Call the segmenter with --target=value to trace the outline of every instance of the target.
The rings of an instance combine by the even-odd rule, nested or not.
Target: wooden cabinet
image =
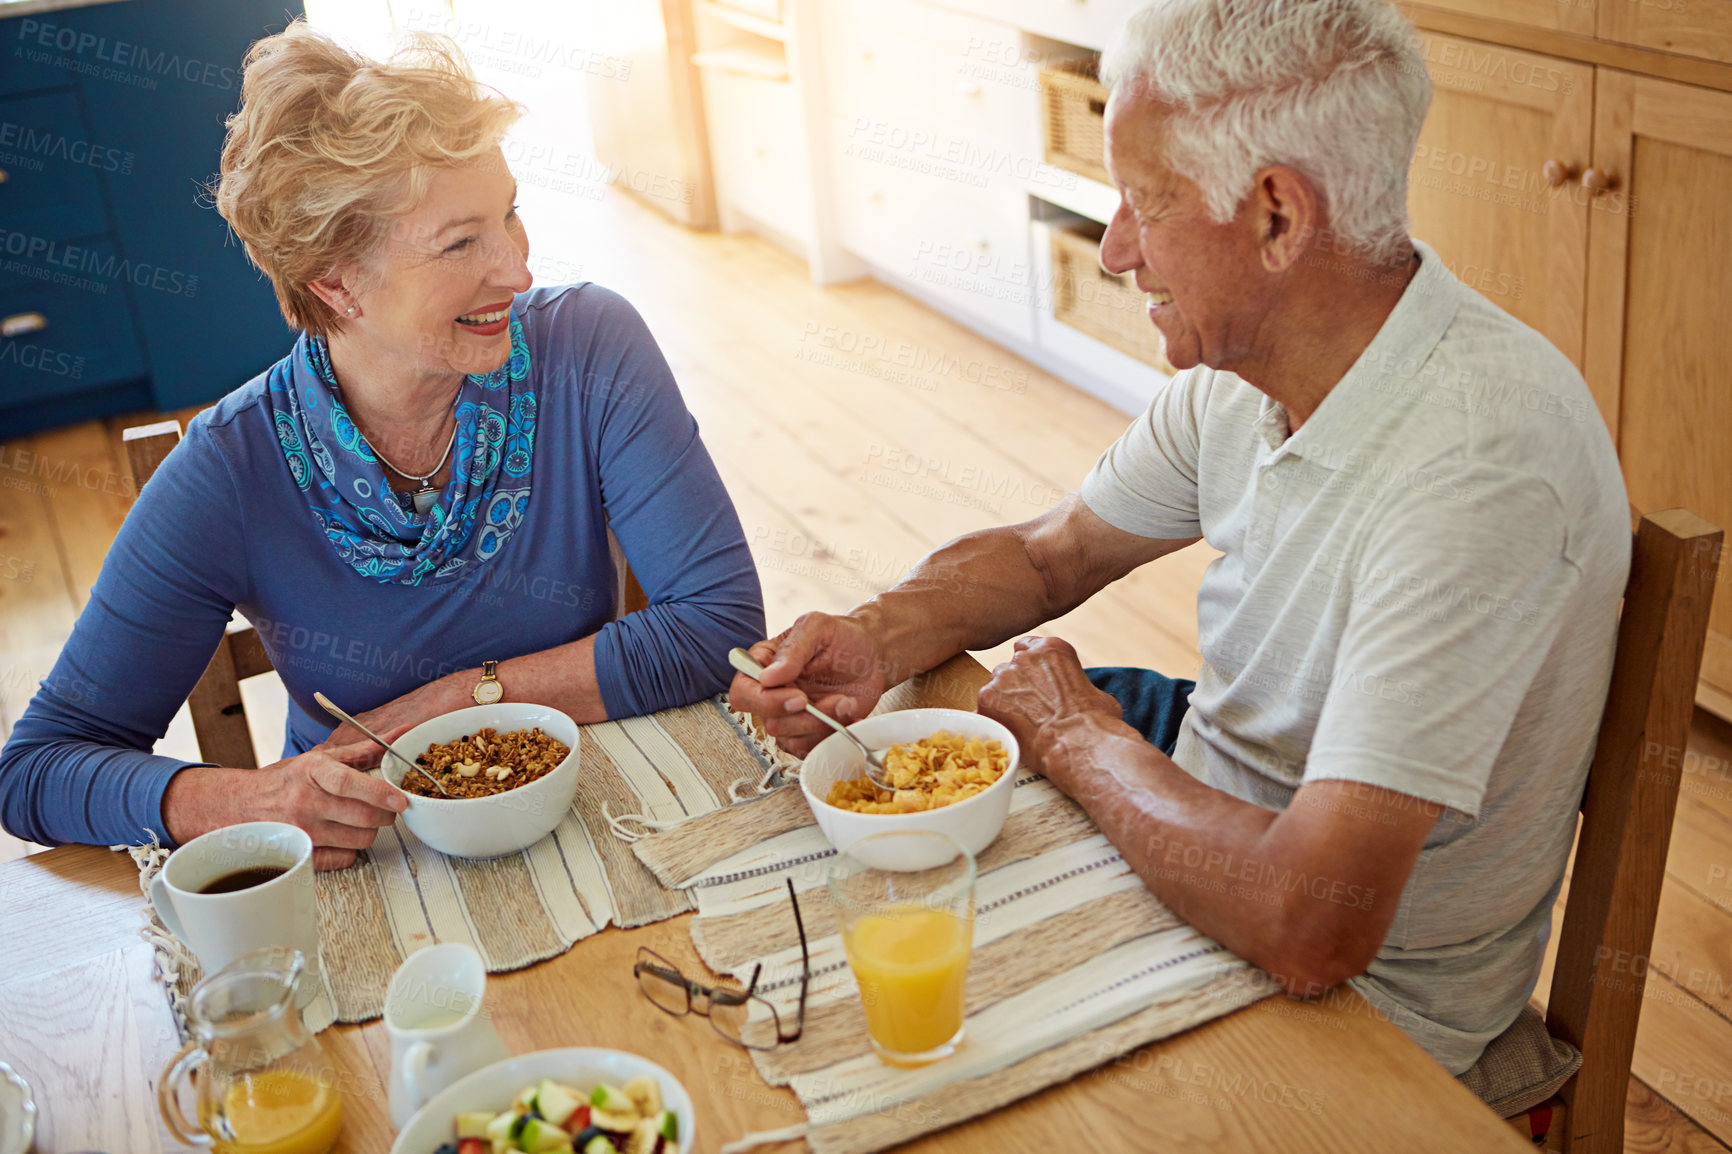
[[[272,293],[200,190],[217,169],[226,118],[239,102],[239,68],[249,45],[299,12],[299,0],[137,0],[13,14],[0,2],[0,40],[7,45],[0,71],[0,321],[0,428],[0,440],[93,417],[152,408],[171,410],[218,399],[279,359],[294,341]]]
[[[1552,30],[1569,32],[1592,36],[1595,30],[1595,0],[1425,0],[1426,7],[1449,12]]]
[[[1724,382],[1732,357],[1732,278],[1720,256],[1732,248],[1732,110],[1731,92],[1486,42],[1428,33],[1423,37],[1435,98],[1409,175],[1412,227],[1464,281],[1549,338],[1581,367],[1617,445],[1634,514],[1683,506],[1721,526],[1732,526],[1732,478],[1724,464],[1732,437],[1732,390]],[[1732,719],[1732,579],[1717,585],[1698,702]],[[1732,2],[1715,27],[1732,37]],[[1628,24],[1635,2],[1617,5]]]
[[[1610,41],[1707,59],[1732,62],[1732,0],[1621,0],[1600,5],[1595,35]]]
[[[1732,361],[1732,279],[1723,256],[1732,249],[1732,202],[1724,193],[1732,184],[1732,94],[1602,68],[1597,79],[1593,162],[1613,187],[1596,197],[1591,214],[1585,375],[1616,436],[1631,503],[1641,513],[1682,505],[1721,526],[1732,525],[1732,477],[1727,472],[1728,446],[1732,444],[1732,393],[1727,377]],[[1725,716],[1732,706],[1732,573],[1724,571],[1714,599],[1703,669],[1704,703]]]
[[[1546,56],[1434,34],[1421,38],[1434,86],[1433,102],[1410,169],[1409,207],[1415,235],[1431,244],[1458,277],[1549,339],[1581,365],[1589,198],[1579,184],[1592,144],[1594,68]]]

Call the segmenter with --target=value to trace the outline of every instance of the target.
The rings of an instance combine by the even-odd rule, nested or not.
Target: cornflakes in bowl
[[[806,757],[800,772],[801,788],[817,822],[832,845],[845,850],[866,834],[902,829],[934,830],[945,833],[976,855],[997,837],[1008,815],[1020,756],[1015,736],[999,722],[965,709],[923,708],[881,714],[852,724],[849,729],[871,748],[905,747],[895,760],[901,788],[891,793],[871,789],[864,781],[864,755],[840,733],[829,736]],[[910,864],[882,868],[916,868]]]
[[[916,742],[893,745],[885,754],[885,779],[895,787],[893,791],[881,790],[865,776],[833,783],[825,800],[836,808],[867,814],[895,814],[928,811],[962,801],[985,791],[1001,777],[1009,767],[1009,755],[1000,740],[965,736],[941,730]]]

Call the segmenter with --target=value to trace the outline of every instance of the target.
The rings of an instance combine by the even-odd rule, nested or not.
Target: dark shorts
[[[1092,667],[1084,671],[1093,684],[1119,701],[1125,722],[1145,735],[1148,741],[1170,756],[1173,751],[1195,682],[1169,678],[1151,670],[1131,667]]]

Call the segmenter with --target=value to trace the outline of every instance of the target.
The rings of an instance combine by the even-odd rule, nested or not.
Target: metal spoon
[[[882,753],[871,750],[847,727],[816,708],[809,701],[805,708],[806,712],[820,719],[855,745],[866,757],[866,776],[878,788],[888,791],[896,789],[882,775],[885,768]],[[765,668],[744,649],[736,647],[729,652],[729,659],[732,666],[749,677],[761,681]]]
[[[320,692],[315,692],[313,696],[319,705],[342,722],[351,725],[406,765],[409,769],[419,773],[437,788],[443,797],[452,797],[440,782],[411,759],[404,755],[337,706]]]

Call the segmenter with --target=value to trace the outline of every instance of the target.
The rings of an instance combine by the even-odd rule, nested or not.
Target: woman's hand
[[[803,710],[808,702],[846,725],[869,715],[886,688],[887,665],[870,633],[853,617],[808,612],[777,638],[755,644],[749,651],[765,668],[761,682],[737,673],[728,693],[732,707],[761,717],[766,730],[788,752],[802,757],[833,730]]]
[[[181,844],[206,832],[245,821],[278,821],[299,826],[313,838],[315,870],[338,869],[352,864],[358,851],[372,846],[378,829],[391,825],[408,804],[401,790],[362,771],[378,763],[382,751],[368,739],[358,743],[321,745],[305,753],[255,770],[202,766],[189,767],[174,775],[163,797],[162,812],[169,837]],[[404,732],[399,729],[380,734],[390,740]]]
[[[978,712],[1004,724],[1018,740],[1023,765],[1043,773],[1068,796],[1074,792],[1066,773],[1066,758],[1048,756],[1068,736],[1099,725],[1123,727],[1122,710],[1116,699],[1096,687],[1087,676],[1073,646],[1058,638],[1026,637],[1016,642],[1013,660],[995,667],[992,679],[979,691]]]
[[[377,708],[361,713],[354,713],[356,720],[389,741],[421,722],[454,710],[475,705],[472,690],[481,678],[480,669],[458,672],[427,683]],[[370,742],[366,735],[344,722],[332,732],[324,744],[328,746]],[[394,729],[397,733],[388,735],[385,731]]]

